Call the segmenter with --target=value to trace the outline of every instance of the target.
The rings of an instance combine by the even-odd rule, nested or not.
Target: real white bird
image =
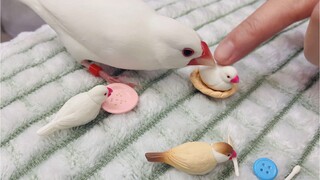
[[[100,110],[102,104],[107,96],[110,96],[113,90],[103,85],[99,85],[86,92],[78,94],[69,99],[62,107],[57,113],[54,119],[49,123],[38,130],[36,133],[43,136],[48,135],[58,130],[65,129],[77,126],[83,125],[93,120],[98,114]]]
[[[239,76],[237,75],[237,71],[234,67],[230,66],[223,66],[215,65],[217,66],[209,67],[201,67],[199,70],[201,80],[210,88],[214,90],[222,91],[226,91],[231,89],[233,83],[238,83],[239,81]]]
[[[118,68],[138,70],[149,70],[179,68],[188,65],[215,65],[210,51],[206,43],[202,41],[199,36],[194,30],[171,18],[159,15],[142,0],[21,0],[38,14],[55,30],[68,51],[78,62],[87,59]]]

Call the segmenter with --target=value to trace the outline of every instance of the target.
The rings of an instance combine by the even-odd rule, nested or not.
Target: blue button
[[[260,179],[258,180],[272,180],[277,176],[278,172],[278,170],[276,164],[271,160],[267,158],[261,158],[257,160],[256,160],[253,166],[253,170],[255,175]]]

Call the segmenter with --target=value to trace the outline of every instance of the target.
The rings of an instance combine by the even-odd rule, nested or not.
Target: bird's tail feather
[[[161,152],[152,152],[150,153],[146,153],[145,155],[146,159],[150,162],[165,162],[166,158],[165,153]]]
[[[55,124],[49,123],[48,124],[44,126],[37,131],[37,134],[42,136],[46,136],[53,133],[54,132],[58,130],[54,125]]]

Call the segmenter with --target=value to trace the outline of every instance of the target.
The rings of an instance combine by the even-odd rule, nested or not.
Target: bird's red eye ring
[[[185,57],[189,57],[193,55],[194,54],[194,50],[190,48],[184,48],[182,52],[182,53]]]

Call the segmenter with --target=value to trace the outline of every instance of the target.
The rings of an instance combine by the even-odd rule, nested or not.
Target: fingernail
[[[215,57],[214,57],[217,61],[221,63],[222,62],[228,62],[230,57],[233,55],[231,54],[235,52],[234,51],[235,47],[231,40],[224,40],[226,41],[222,41],[217,48],[215,52]]]

